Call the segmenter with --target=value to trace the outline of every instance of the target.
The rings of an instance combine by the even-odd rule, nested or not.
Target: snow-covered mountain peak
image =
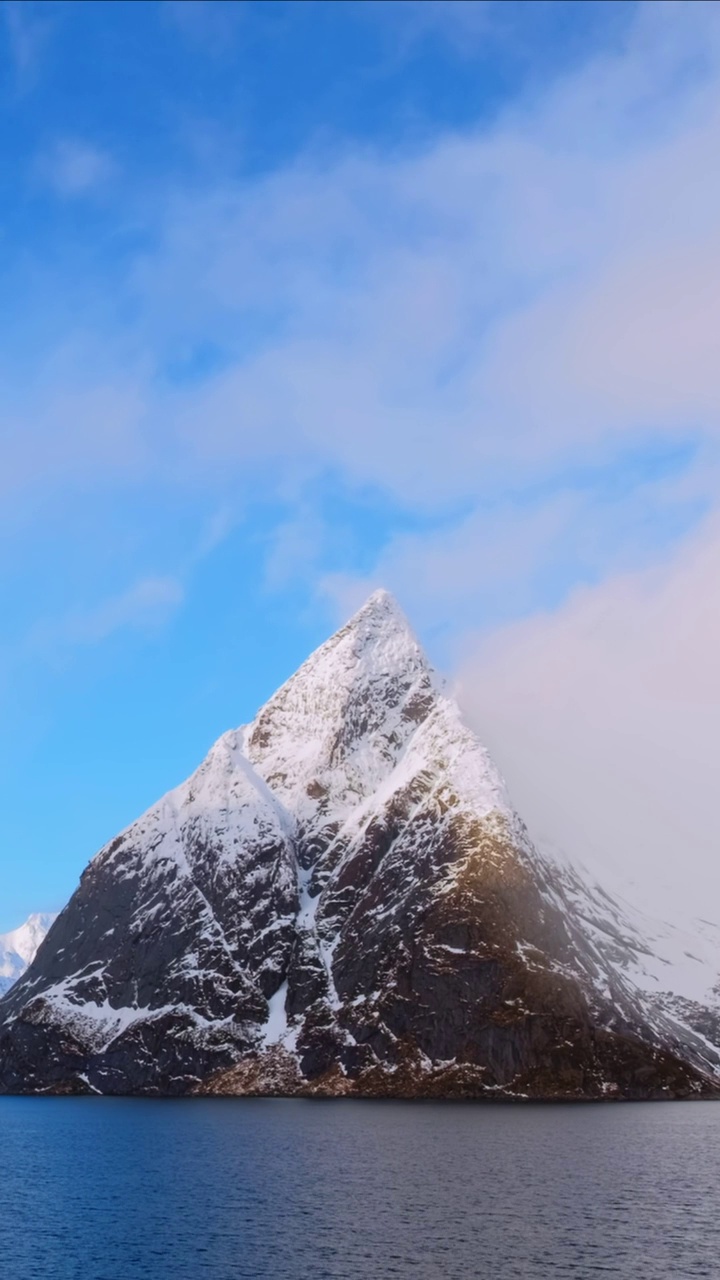
[[[412,634],[409,622],[394,596],[386,588],[378,588],[372,593],[341,629],[351,628],[367,623],[376,625],[383,629],[393,627]]]
[[[244,732],[244,749],[248,758],[284,804],[294,811],[305,830],[332,805],[335,814],[348,812],[374,790],[393,769],[412,734],[434,708],[443,685],[417,641],[401,609],[387,591],[376,591],[352,618],[312,654],[291,679],[268,701]]]
[[[307,670],[321,666],[329,670],[331,655],[335,655],[334,661],[344,663],[350,651],[360,665],[356,674],[362,677],[364,669],[369,675],[380,659],[384,662],[387,674],[407,663],[420,664],[430,671],[430,663],[420,647],[409,621],[395,598],[386,589],[378,589],[370,595],[363,605],[323,644],[300,667],[293,680]]]
[[[8,989],[21,975],[32,961],[39,947],[55,918],[52,913],[32,913],[20,927],[0,936],[0,994]]]
[[[0,936],[0,948],[14,953],[22,959],[26,964],[31,961],[44,938],[55,917],[52,913],[32,913],[21,926],[5,934]]]

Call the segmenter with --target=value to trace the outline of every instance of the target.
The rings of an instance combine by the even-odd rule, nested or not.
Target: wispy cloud
[[[240,26],[246,18],[246,6],[243,0],[163,0],[162,5],[164,16],[186,39],[192,42],[194,48],[199,48],[213,55],[226,56],[234,44]]]
[[[367,15],[391,25],[401,47],[407,51],[426,38],[444,40],[461,56],[470,55],[476,52],[478,43],[494,33],[498,24],[497,8],[488,0],[406,0],[400,5],[391,0],[375,0],[373,4],[360,6]]]
[[[16,86],[21,93],[33,87],[39,75],[44,51],[52,30],[53,18],[51,7],[29,0],[4,0],[2,7],[2,18],[15,72]]]
[[[267,588],[274,591],[281,590],[296,582],[307,582],[321,561],[328,530],[318,511],[313,506],[303,506],[296,510],[291,518],[276,525],[270,538],[264,566],[264,581]]]
[[[119,631],[128,629],[152,632],[165,625],[183,602],[185,595],[184,587],[178,579],[170,577],[148,577],[139,580],[123,591],[84,611],[72,613],[64,618],[42,623],[35,628],[31,641],[33,647],[49,652],[82,646],[95,645],[105,641]]]
[[[82,196],[105,188],[117,174],[117,164],[108,152],[78,138],[61,138],[37,158],[35,165],[36,177],[62,197]]]
[[[146,472],[148,465],[148,446],[142,430],[145,408],[143,388],[130,381],[104,380],[99,369],[95,378],[70,366],[60,357],[35,370],[37,385],[13,400],[8,393],[4,412],[0,416],[0,442],[3,464],[0,474],[0,488],[5,508],[42,499],[47,492],[61,491],[71,495],[91,491],[100,482],[120,487]],[[75,366],[75,355],[69,363]]]

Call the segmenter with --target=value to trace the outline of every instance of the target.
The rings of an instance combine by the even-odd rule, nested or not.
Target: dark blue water
[[[158,1101],[79,1099],[0,1099],[0,1273],[9,1280],[230,1280],[383,1280],[387,1277],[441,1280],[565,1277],[720,1277],[720,1103],[494,1107],[468,1104],[219,1100]]]

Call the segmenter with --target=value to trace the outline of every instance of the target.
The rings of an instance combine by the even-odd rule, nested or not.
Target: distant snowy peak
[[[25,971],[34,958],[51,925],[56,917],[50,913],[35,913],[30,915],[23,925],[5,934],[0,936],[0,994],[9,989]]]

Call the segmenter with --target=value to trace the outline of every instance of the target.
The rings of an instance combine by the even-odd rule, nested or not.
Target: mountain
[[[28,970],[0,1003],[0,1090],[5,1092],[198,1093],[281,1093],[512,1098],[660,1098],[716,1095],[720,1078],[720,1051],[672,1009],[653,1005],[607,945],[607,930],[618,926],[574,873],[534,847],[492,763],[418,645],[395,601],[379,591],[264,705],[251,725],[223,735],[191,778],[171,792],[97,854]]]
[[[23,925],[12,931],[0,936],[0,995],[4,994],[27,969],[55,918],[51,913],[36,913],[30,915]]]

